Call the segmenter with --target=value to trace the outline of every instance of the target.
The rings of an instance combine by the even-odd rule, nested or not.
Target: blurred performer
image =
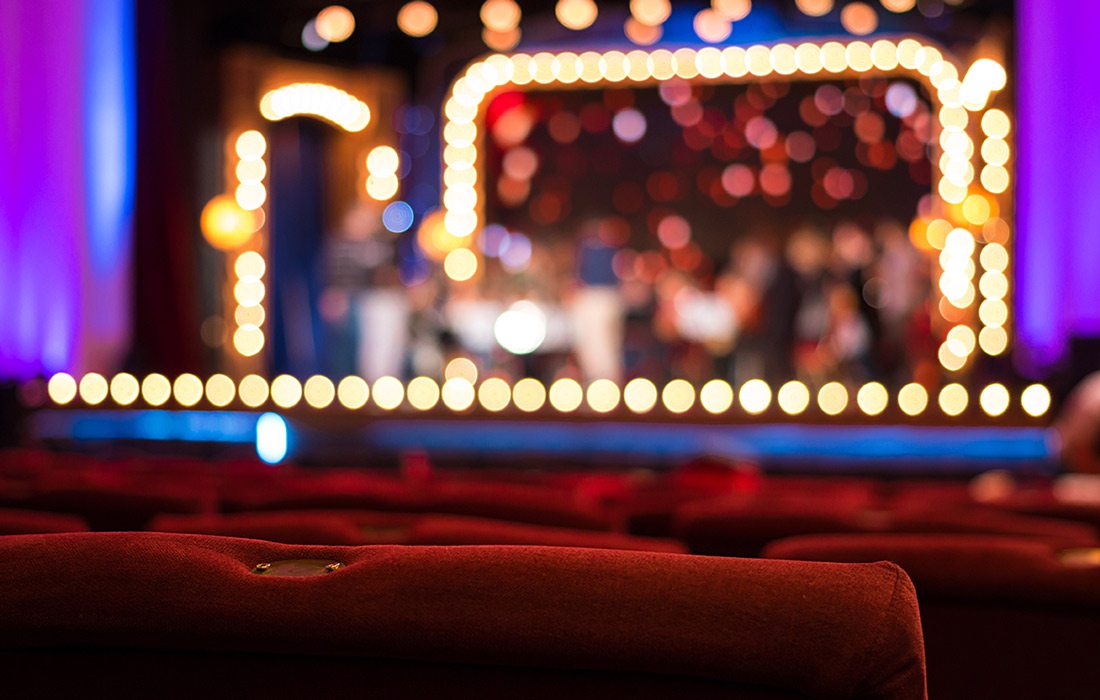
[[[587,381],[603,378],[619,381],[622,375],[624,305],[612,263],[616,249],[607,245],[594,235],[587,235],[581,240],[577,254],[577,275],[579,286],[573,298],[574,346],[580,368]]]

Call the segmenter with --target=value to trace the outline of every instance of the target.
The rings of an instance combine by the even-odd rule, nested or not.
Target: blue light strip
[[[32,417],[31,432],[37,439],[89,441],[131,440],[252,444],[255,440],[258,414],[238,411],[227,411],[105,410],[101,411],[40,411]]]

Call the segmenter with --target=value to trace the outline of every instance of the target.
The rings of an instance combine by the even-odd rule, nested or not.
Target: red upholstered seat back
[[[88,525],[82,518],[73,515],[12,509],[0,509],[0,535],[7,535],[49,533],[84,532],[88,530]]]
[[[261,668],[316,668],[315,659],[393,659],[438,669],[455,668],[482,681],[526,669],[573,678],[578,670],[637,678],[682,679],[681,694],[706,681],[732,691],[749,687],[828,698],[925,698],[923,653],[914,593],[905,573],[891,564],[846,565],[707,558],[671,554],[537,547],[316,547],[188,535],[94,533],[0,538],[0,664],[7,688],[25,687],[31,659],[67,658],[67,649],[100,650],[102,666],[117,669],[126,650],[155,655],[177,671],[207,671],[233,662],[228,653],[265,657]],[[304,577],[253,574],[256,564],[297,559],[341,563],[337,571]],[[207,665],[194,659],[217,657]]]
[[[1100,630],[1100,565],[1087,557],[1073,562],[1064,558],[1066,550],[1043,540],[983,535],[822,535],[795,537],[771,544],[764,554],[777,559],[847,562],[889,560],[898,563],[910,574],[919,593],[928,658],[930,694],[935,698],[1094,698],[1100,685],[1100,664],[1096,663]]]

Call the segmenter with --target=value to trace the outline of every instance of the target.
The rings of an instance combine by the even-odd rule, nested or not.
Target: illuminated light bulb
[[[997,61],[987,58],[982,58],[974,62],[967,71],[963,81],[964,86],[970,85],[972,90],[980,91],[986,94],[1002,90],[1007,84],[1007,74],[1005,68]]]
[[[386,375],[379,378],[374,382],[371,392],[375,405],[384,410],[392,410],[398,407],[404,399],[405,393],[405,389],[400,380],[395,377]]]
[[[988,299],[1001,299],[1007,296],[1008,288],[1008,281],[1006,276],[1002,272],[994,271],[987,271],[981,275],[979,282],[979,289],[984,297]]]
[[[315,18],[315,28],[317,33],[323,40],[333,43],[343,42],[351,36],[355,28],[355,22],[354,15],[345,7],[334,5],[321,10]]]
[[[245,306],[254,306],[259,304],[263,301],[266,291],[264,283],[258,279],[253,277],[239,279],[234,286],[234,297],[238,304]]]
[[[301,383],[296,378],[289,375],[284,374],[276,377],[272,380],[270,388],[272,402],[278,406],[284,408],[290,408],[296,405],[301,401],[303,392]]]
[[[688,411],[695,402],[695,390],[691,383],[682,379],[673,379],[665,385],[661,393],[662,402],[668,411],[679,414]]]
[[[141,390],[143,401],[151,406],[157,407],[166,403],[171,396],[172,388],[171,382],[164,375],[158,374],[150,374],[143,379]]]
[[[699,393],[699,400],[704,409],[712,414],[721,414],[730,409],[734,400],[734,392],[729,383],[720,379],[712,379],[702,386]]]
[[[571,412],[579,408],[584,400],[584,390],[578,382],[570,378],[561,378],[552,383],[549,390],[549,400],[551,405],[560,412]],[[606,400],[607,397],[598,397]]]
[[[238,326],[253,326],[258,330],[263,324],[266,318],[266,313],[262,305],[256,305],[254,306],[237,306],[234,312],[234,319]]]
[[[711,0],[711,6],[717,13],[727,20],[733,22],[740,21],[749,15],[752,8],[752,4],[751,0]]]
[[[265,93],[260,102],[260,112],[267,120],[276,121],[300,115],[309,115],[324,119],[349,132],[362,131],[370,122],[370,109],[366,104],[344,91],[333,86],[317,83],[292,83]]]
[[[341,379],[336,388],[336,398],[343,407],[352,410],[357,410],[366,405],[370,395],[368,383],[360,376],[350,375]]]
[[[260,220],[256,212],[243,209],[238,204],[234,195],[223,194],[213,198],[204,206],[200,218],[200,227],[207,242],[216,249],[226,251],[235,249],[246,243],[260,226]]]
[[[629,4],[630,13],[635,20],[641,24],[653,26],[662,24],[670,17],[672,8],[670,0],[631,0]]]
[[[989,243],[983,246],[979,259],[982,265],[986,270],[1003,272],[1007,268],[1009,260],[1007,249],[1003,245],[996,243]]]
[[[1010,155],[1010,150],[1007,142],[999,138],[988,138],[983,141],[981,149],[981,154],[983,161],[989,165],[998,166],[1003,166],[1008,162]]]
[[[240,182],[260,182],[266,177],[267,169],[265,162],[262,160],[240,160],[235,169],[235,175]]]
[[[47,392],[50,398],[55,404],[64,405],[71,403],[76,397],[78,389],[76,380],[72,375],[63,372],[52,375],[47,384]]]
[[[200,378],[193,374],[187,373],[178,376],[173,383],[172,392],[176,402],[185,407],[191,407],[198,403],[202,398],[204,391],[204,387]]]
[[[697,36],[703,41],[709,43],[718,43],[726,40],[732,32],[732,25],[730,21],[714,10],[709,8],[704,8],[695,15],[693,22],[693,28]]]
[[[880,0],[883,7],[889,11],[896,13],[903,13],[913,9],[916,4],[916,0]]]
[[[1004,301],[997,299],[987,299],[980,304],[979,309],[979,318],[982,323],[987,326],[998,327],[1003,326],[1007,321],[1008,312],[1007,307]]]
[[[320,409],[329,406],[335,398],[335,387],[333,383],[329,378],[319,375],[315,375],[308,378],[303,386],[303,396],[306,404],[313,408]]]
[[[878,18],[873,8],[865,2],[849,2],[841,11],[840,20],[845,30],[852,34],[862,36],[874,32],[878,26]]]
[[[832,11],[834,4],[834,0],[796,0],[796,5],[801,12],[806,15],[812,17],[820,17],[825,15]]]
[[[899,64],[898,47],[892,42],[885,40],[878,40],[873,43],[871,47],[871,59],[875,68],[885,71],[891,71],[897,68]]]
[[[252,408],[256,408],[262,405],[268,400],[270,392],[268,382],[261,376],[255,374],[251,374],[242,378],[239,383],[237,393],[242,403],[246,406]]]
[[[231,378],[224,374],[214,374],[207,379],[205,383],[205,395],[208,402],[212,405],[218,408],[223,408],[231,403],[234,399],[236,395],[236,386]]]
[[[626,55],[620,51],[611,51],[601,56],[599,63],[599,69],[606,79],[613,82],[619,82],[623,80],[627,77],[627,71],[628,67]],[[704,52],[700,51],[700,55]]]
[[[898,403],[899,407],[906,415],[913,416],[921,414],[927,408],[929,396],[926,390],[921,384],[915,383],[908,383],[898,392]]]
[[[956,325],[950,329],[946,336],[946,340],[953,353],[963,356],[968,355],[974,350],[976,343],[976,337],[973,329],[968,326],[962,325]]]
[[[406,397],[410,405],[419,410],[426,411],[434,407],[440,399],[440,389],[437,383],[429,377],[423,376],[417,376],[410,381],[406,389]],[[377,386],[375,392],[377,398]]]
[[[586,400],[590,408],[599,413],[607,413],[618,407],[621,397],[620,390],[616,383],[608,379],[597,379],[590,384],[585,393]],[[556,408],[554,385],[552,385],[550,392],[550,401]]]
[[[397,23],[400,30],[407,35],[416,38],[427,36],[435,30],[438,22],[438,12],[431,3],[421,0],[414,0],[403,5],[397,14]]]
[[[845,55],[849,68],[858,72],[865,72],[871,69],[873,65],[870,45],[862,41],[854,41],[847,45],[845,49]]]
[[[821,46],[822,64],[826,71],[833,73],[840,73],[844,71],[848,68],[847,64],[846,51],[845,46],[838,42],[830,41]]]
[[[960,370],[966,363],[966,356],[957,345],[948,341],[946,341],[940,345],[938,352],[938,359],[942,367],[951,372]]]
[[[982,129],[985,135],[990,138],[1004,139],[1008,134],[1010,130],[1010,121],[1006,113],[999,109],[989,109],[983,116],[981,122]]]
[[[555,15],[560,23],[567,29],[576,30],[586,29],[594,23],[598,15],[598,9],[594,0],[558,0],[555,9]]]
[[[262,255],[255,251],[247,251],[239,255],[234,264],[234,270],[238,278],[262,278],[266,271],[266,262]]]
[[[234,332],[233,337],[233,343],[234,349],[244,357],[251,357],[256,355],[263,349],[265,342],[265,337],[263,332],[259,327],[249,324],[239,326]]]
[[[464,238],[472,234],[477,226],[477,216],[475,212],[470,210],[448,210],[444,217],[444,227],[448,233],[458,238]]]
[[[698,76],[698,70],[695,61],[696,52],[693,49],[684,48],[673,51],[673,57],[676,76],[685,80],[689,80]]]
[[[992,417],[998,417],[1005,413],[1009,406],[1010,402],[1010,396],[1007,389],[1004,385],[997,383],[989,385],[982,390],[979,396],[979,403],[983,411],[988,415]]]
[[[656,405],[658,398],[658,391],[653,382],[645,378],[638,377],[629,381],[623,389],[623,399],[628,409],[637,414],[643,414],[649,412]]]
[[[771,403],[772,393],[768,384],[760,379],[751,379],[742,385],[739,392],[739,398],[741,406],[747,413],[754,415],[764,412]]]
[[[794,380],[784,383],[777,392],[777,402],[781,410],[788,415],[800,415],[808,408],[810,401],[810,393],[805,384],[799,381]]]
[[[746,50],[745,59],[748,72],[755,76],[762,77],[769,75],[773,70],[771,59],[771,52],[767,47],[760,45],[755,45]]]
[[[79,381],[78,389],[81,400],[90,405],[96,405],[104,401],[108,394],[109,389],[107,380],[101,375],[97,373],[87,373]]]
[[[748,69],[746,59],[746,50],[740,47],[725,47],[721,52],[723,71],[727,76],[736,78],[744,76],[748,73]]]
[[[810,43],[802,43],[795,50],[795,57],[798,70],[803,73],[811,75],[820,72],[823,68],[821,49],[817,45]]]
[[[546,338],[547,330],[547,320],[545,314],[538,305],[528,300],[518,300],[498,316],[493,327],[494,338],[500,346],[509,352],[519,355],[529,354],[537,350]]]
[[[398,178],[394,176],[383,176],[369,175],[366,181],[365,189],[369,197],[377,201],[386,201],[396,196],[400,186]]]
[[[626,20],[624,24],[624,34],[628,40],[637,45],[644,46],[649,46],[654,44],[662,38],[663,34],[663,29],[659,24],[655,25],[647,25],[631,17]],[[644,70],[644,64],[640,66],[633,66],[638,70]]]
[[[470,408],[474,402],[476,397],[474,386],[468,379],[461,377],[453,377],[445,381],[441,390],[441,398],[444,405],[452,411],[464,411]]]
[[[444,370],[444,379],[463,378],[472,384],[476,382],[478,377],[478,370],[476,364],[468,358],[464,357],[456,357],[448,362]]]
[[[140,393],[140,386],[138,381],[133,375],[126,373],[120,373],[111,378],[109,388],[109,392],[112,400],[117,404],[123,406],[127,406],[133,403],[138,397]]]
[[[266,202],[267,194],[265,186],[261,183],[257,182],[244,182],[237,185],[235,189],[234,198],[237,204],[242,210],[251,212],[260,208]]]
[[[448,253],[444,261],[444,272],[451,279],[459,282],[466,281],[474,277],[477,271],[478,263],[476,255],[470,250],[466,248],[458,248]]]
[[[255,161],[261,159],[266,152],[267,146],[266,140],[262,133],[256,130],[247,130],[239,135],[235,142],[235,151],[238,157],[245,161]]]
[[[782,75],[790,75],[798,71],[798,61],[795,47],[788,44],[779,44],[772,48],[770,58],[773,69],[778,73]]]
[[[539,410],[545,404],[547,393],[542,383],[533,378],[524,378],[517,381],[512,390],[512,399],[516,407],[522,411],[530,413]],[[579,385],[577,385],[579,394]],[[577,405],[579,406],[579,399]]]
[[[882,413],[886,409],[889,399],[887,389],[880,383],[876,382],[872,382],[863,385],[857,393],[856,401],[859,408],[863,413],[869,416],[876,416]]]
[[[843,412],[847,407],[849,398],[847,390],[843,385],[838,382],[833,381],[825,384],[819,390],[817,396],[817,401],[820,408],[824,413],[830,416],[836,416]]]
[[[1008,344],[1008,336],[1003,327],[991,327],[984,327],[980,332],[978,338],[978,343],[983,352],[991,356],[998,356],[1006,351]]]
[[[1051,405],[1051,395],[1048,389],[1044,386],[1040,384],[1033,384],[1024,389],[1021,395],[1021,405],[1024,411],[1029,415],[1033,417],[1037,417],[1041,416],[1047,412]]]
[[[480,11],[480,18],[484,26],[491,30],[499,32],[506,32],[516,28],[521,20],[522,12],[518,4],[512,0],[487,0],[482,5]]]
[[[964,201],[962,207],[963,211],[963,215],[966,221],[976,226],[983,225],[990,217],[992,213],[991,203],[987,198],[980,194],[970,194]]]
[[[366,164],[368,171],[372,174],[380,176],[387,175],[393,176],[398,170],[400,163],[399,157],[395,149],[389,146],[377,146],[370,151],[366,159]]]
[[[506,408],[511,400],[511,388],[506,380],[497,377],[491,377],[482,382],[478,388],[477,395],[478,401],[483,408],[489,411],[498,412]]]
[[[939,392],[938,401],[941,411],[952,418],[962,414],[968,406],[969,398],[967,390],[960,383],[952,383],[943,387]]]
[[[988,191],[995,194],[999,194],[1004,192],[1008,189],[1009,181],[1009,175],[1007,169],[1002,166],[988,165],[982,169],[980,178],[982,186]]]
[[[671,51],[664,49],[657,49],[652,52],[649,57],[653,77],[658,80],[667,80],[673,77],[675,73],[675,69],[673,55]]]
[[[969,121],[969,116],[967,111],[961,107],[951,107],[945,106],[940,109],[938,116],[940,123],[944,128],[964,130],[967,126]]]

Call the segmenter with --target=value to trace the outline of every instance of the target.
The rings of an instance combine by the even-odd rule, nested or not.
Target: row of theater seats
[[[490,609],[531,583],[493,581],[495,566],[513,573],[513,556],[551,563],[526,602],[549,615],[544,598],[573,577],[587,578],[598,625],[621,622],[616,639],[646,639],[663,634],[603,594],[615,586],[591,563],[634,570],[631,586],[653,586],[673,575],[693,580],[687,589],[720,616],[703,625],[691,617],[667,628],[673,648],[648,640],[669,664],[622,664],[642,653],[599,642],[585,652],[588,663],[568,659],[573,642],[587,638],[577,627],[549,633],[569,648],[540,647],[534,667],[518,671],[514,660],[476,653],[466,658],[439,639],[432,651],[398,645],[386,653],[380,638],[343,638],[333,647],[302,627],[298,647],[322,650],[308,661],[340,678],[370,667],[392,685],[466,681],[488,692],[523,678],[557,691],[640,687],[639,668],[656,673],[654,690],[688,683],[692,692],[727,694],[732,684],[750,697],[773,697],[771,691],[826,697],[906,697],[924,653],[913,641],[882,649],[896,665],[890,672],[867,656],[867,677],[839,693],[787,637],[805,634],[814,643],[841,635],[921,634],[897,599],[880,614],[881,604],[839,623],[834,610],[807,610],[784,577],[847,575],[869,590],[881,585],[882,561],[898,562],[916,584],[928,658],[928,685],[932,697],[1094,697],[1100,672],[1092,661],[1100,636],[1100,507],[1073,480],[1016,482],[998,473],[969,482],[763,476],[751,468],[700,461],[663,474],[608,472],[533,472],[520,469],[434,471],[424,459],[410,459],[400,472],[266,467],[258,464],[146,458],[101,460],[38,452],[0,452],[0,534],[75,533],[85,530],[147,531],[0,538],[4,566],[32,552],[33,568],[4,571],[4,607],[30,614],[10,589],[40,600],[30,581],[67,568],[88,567],[50,595],[77,607],[88,603],[81,579],[178,589],[191,586],[186,571],[160,565],[158,557],[194,561],[196,576],[221,576],[205,562],[216,551],[252,572],[231,595],[275,596],[253,613],[278,616],[279,596],[297,589],[264,586],[316,585],[313,595],[354,595],[363,582],[330,583],[351,578],[352,562],[406,558],[417,571],[432,569],[439,580],[430,586],[419,579],[393,579],[385,590],[361,589],[426,624],[435,613],[430,606],[448,601]],[[178,625],[162,613],[124,621],[122,631],[89,630],[66,618],[43,628],[51,651],[17,644],[15,669],[51,664],[60,645],[84,649],[63,662],[78,666],[102,651],[121,672],[138,659],[118,655],[112,644]],[[144,665],[218,663],[197,652],[228,649],[262,667],[294,645],[287,627],[280,644],[248,643],[217,627],[185,630],[189,640],[166,657],[143,641],[132,652]],[[746,645],[737,652],[744,664],[699,670],[679,663],[694,644],[705,650],[713,643]],[[295,571],[295,559],[341,564],[335,572],[300,564],[316,583],[266,583],[269,569]],[[142,574],[91,553],[97,550],[127,552],[143,563]],[[495,642],[524,648],[519,629],[488,622]],[[227,613],[207,592],[204,601],[165,599],[182,610],[210,604],[207,615]],[[452,591],[437,600],[393,598],[405,584],[426,592]],[[582,686],[563,685],[562,669],[586,668]],[[792,650],[782,661],[769,655],[773,637]],[[895,575],[892,597],[905,597],[909,579]],[[715,579],[711,567],[727,567],[737,586]],[[443,563],[479,551],[478,565]],[[761,587],[778,586],[766,603],[756,604]],[[667,592],[648,601],[656,609],[666,605]],[[767,676],[753,675],[754,663],[770,668]],[[371,663],[345,667],[348,656]],[[800,609],[798,625],[789,621],[790,609]],[[583,618],[559,623],[583,628]],[[485,586],[480,600],[469,586]],[[32,622],[9,617],[15,628]],[[492,674],[469,670],[488,664]]]

